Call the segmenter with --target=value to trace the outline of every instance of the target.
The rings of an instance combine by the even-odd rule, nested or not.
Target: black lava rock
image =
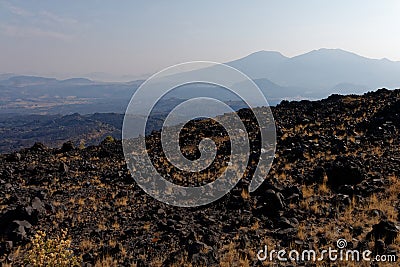
[[[366,175],[360,164],[353,159],[348,157],[338,157],[335,161],[331,162],[327,167],[328,184],[334,189],[339,189],[340,186],[347,185],[356,185],[360,183],[366,179]]]

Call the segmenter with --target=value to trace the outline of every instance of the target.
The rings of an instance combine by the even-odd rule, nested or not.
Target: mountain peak
[[[285,56],[281,54],[281,53],[277,51],[261,50],[259,51],[257,51],[250,54],[248,56],[276,56],[285,57]]]
[[[310,55],[316,55],[320,56],[329,55],[348,55],[360,57],[362,56],[356,54],[352,52],[337,48],[321,48],[319,49],[313,50],[307,53],[302,54],[295,57],[293,58],[300,57]]]
[[[252,79],[261,78],[265,78],[265,73],[272,71],[272,69],[289,59],[283,55],[279,52],[273,51],[268,51],[262,50],[253,53],[243,58],[232,61],[227,63],[229,65],[240,70],[245,73],[249,75]]]

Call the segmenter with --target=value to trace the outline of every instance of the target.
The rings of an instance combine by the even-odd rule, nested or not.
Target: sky
[[[60,78],[73,77],[98,77],[104,80],[129,79],[136,77],[145,77],[174,64],[196,60],[208,60],[218,62],[227,62],[261,50],[278,51],[290,57],[321,48],[339,48],[372,58],[386,58],[400,62],[400,21],[397,16],[400,12],[400,1],[396,0],[375,1],[371,0],[349,0],[260,1],[212,0],[194,1],[175,0],[163,1],[99,1],[70,1],[62,0],[22,1],[0,0],[0,73],[10,73],[42,75]]]

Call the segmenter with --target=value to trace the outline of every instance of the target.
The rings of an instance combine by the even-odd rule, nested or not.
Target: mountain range
[[[392,61],[385,59],[372,59],[339,49],[319,49],[294,57],[287,57],[278,52],[268,51],[259,51],[242,58],[226,63],[246,74],[259,86],[271,105],[275,105],[284,99],[319,99],[334,93],[347,94],[358,94],[379,88],[387,88],[391,89],[400,87],[400,62]],[[58,79],[32,76],[22,76],[10,73],[0,74],[0,113],[68,114],[73,113],[116,112],[123,113],[131,97],[144,80],[139,80],[128,82],[99,82],[84,78],[74,78],[63,80]],[[183,90],[178,90],[167,97],[185,99],[195,96],[203,95],[211,97],[218,97],[224,101],[232,100],[231,96],[208,86],[189,86]]]
[[[319,49],[297,56],[290,58],[284,56],[278,52],[264,51],[260,51],[243,58],[227,63],[229,65],[238,69],[246,74],[258,83],[259,86],[264,84],[268,86],[267,80],[281,87],[294,88],[296,93],[299,92],[306,96],[309,94],[314,97],[321,98],[333,93],[360,93],[382,87],[389,88],[396,88],[400,86],[400,62],[391,61],[387,59],[372,59],[360,56],[350,52],[339,49]]]

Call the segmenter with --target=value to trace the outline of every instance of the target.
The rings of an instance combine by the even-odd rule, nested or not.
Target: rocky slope
[[[322,249],[330,247],[336,248],[336,240],[343,238],[347,240],[347,248],[370,249],[375,254],[398,255],[400,247],[399,225],[400,193],[399,167],[400,159],[400,90],[391,91],[382,89],[362,96],[343,96],[335,95],[320,101],[283,102],[272,110],[276,121],[278,144],[274,163],[263,185],[253,194],[247,193],[247,184],[257,161],[251,160],[244,178],[231,193],[214,203],[199,208],[176,208],[159,202],[146,195],[135,183],[126,167],[120,141],[108,139],[96,146],[79,149],[68,143],[57,149],[52,149],[36,143],[32,148],[0,156],[0,263],[18,265],[23,264],[28,251],[32,249],[30,238],[39,230],[45,231],[49,237],[58,235],[62,229],[67,229],[74,253],[87,266],[219,266],[258,266],[271,264],[257,260],[256,253],[266,245],[271,249]],[[188,147],[187,158],[197,158],[198,150],[193,145],[206,129],[210,129],[211,120],[205,120],[186,127],[182,137]],[[251,159],[257,159],[257,132],[251,112],[242,109],[239,113],[248,128],[254,151]],[[147,141],[155,162],[161,162],[162,155],[156,147],[159,133],[153,133]],[[228,156],[222,153],[210,171],[215,174],[221,171]],[[308,262],[275,262],[280,265],[312,265]],[[349,264],[356,266],[368,266],[372,263],[363,262]],[[220,149],[227,145],[223,132]],[[179,174],[172,177],[180,183]],[[396,266],[395,262],[386,266]]]

